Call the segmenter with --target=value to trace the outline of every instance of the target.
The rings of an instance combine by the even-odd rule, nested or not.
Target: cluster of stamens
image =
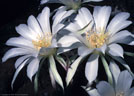
[[[99,33],[93,32],[92,33],[86,32],[86,39],[89,43],[91,48],[99,48],[105,44],[103,43],[105,43],[107,38],[107,34],[103,33]]]
[[[50,33],[46,33],[44,37],[38,36],[37,35],[37,40],[33,40],[32,42],[34,46],[37,50],[40,50],[41,47],[46,47],[46,48],[50,46],[51,46],[52,35]]]
[[[124,93],[125,92],[119,92],[121,93],[117,93],[116,96],[125,96]]]

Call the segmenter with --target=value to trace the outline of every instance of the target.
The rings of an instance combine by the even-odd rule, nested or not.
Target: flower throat
[[[52,35],[49,33],[47,33],[47,35],[46,33],[44,37],[37,36],[37,40],[33,40],[32,42],[34,46],[37,50],[40,50],[41,47],[46,47],[46,48],[50,46],[51,46]]]
[[[91,35],[88,31],[86,34],[86,39],[89,43],[91,48],[99,48],[103,46],[106,41],[107,37],[107,34],[104,34],[104,31],[103,33],[99,33],[93,32]]]

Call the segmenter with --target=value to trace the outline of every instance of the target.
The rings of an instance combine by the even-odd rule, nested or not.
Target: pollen
[[[116,96],[125,96],[124,93],[125,92],[119,92],[121,93],[117,93]]]
[[[47,48],[47,47],[51,46],[52,35],[49,33],[47,33],[47,35],[46,33],[44,37],[42,37],[38,35],[36,39],[38,40],[33,40],[32,42],[34,46],[37,50],[39,50],[43,47]]]
[[[106,44],[107,34],[103,33],[95,33],[95,32],[91,34],[87,33],[86,34],[86,39],[90,45],[91,48],[99,48],[104,45],[105,42]]]

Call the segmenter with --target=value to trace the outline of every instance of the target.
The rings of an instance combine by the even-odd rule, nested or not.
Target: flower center
[[[46,48],[50,46],[51,46],[52,35],[49,33],[47,33],[47,35],[46,33],[44,37],[37,36],[37,40],[33,40],[32,42],[34,46],[38,51],[39,49],[40,51],[41,47],[45,47]]]
[[[90,36],[89,33],[86,33],[86,39],[89,43],[92,49],[93,48],[99,48],[105,44],[103,43],[105,43],[107,38],[107,34],[101,33],[92,33]]]
[[[121,93],[117,93],[116,96],[125,96],[124,93],[125,92],[119,92]]]

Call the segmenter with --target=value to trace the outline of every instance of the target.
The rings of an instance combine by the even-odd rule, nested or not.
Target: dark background
[[[0,3],[0,58],[2,58],[2,57],[4,54],[10,47],[6,46],[5,43],[10,37],[19,36],[16,32],[15,30],[15,26],[17,26],[22,23],[26,23],[27,22],[27,18],[32,14],[35,16],[39,15],[38,14],[45,5],[40,6],[40,0],[1,0]],[[12,94],[21,94],[22,94],[26,96],[34,96],[34,94],[33,83],[27,78],[26,73],[26,68],[23,68],[23,69],[18,76],[14,85],[14,90],[11,89],[11,81],[13,77],[15,71],[14,64],[16,58],[11,58],[13,59],[10,59],[6,62],[5,63],[1,63],[1,59],[0,60],[0,96],[7,96],[3,94],[11,94],[13,95],[11,96],[16,96]],[[40,79],[39,84],[39,91],[37,95],[38,96],[88,96],[88,95],[81,87],[81,85],[86,85],[87,81],[84,76],[84,61],[82,66],[82,64],[80,65],[76,74],[74,78],[74,82],[68,87],[65,89],[65,93],[63,93],[61,89],[57,84],[57,88],[55,89],[52,87],[49,76],[48,70],[48,66],[46,65],[42,67],[39,79]],[[134,20],[134,0],[106,0],[100,3],[90,3],[93,5],[108,5],[112,6],[113,10],[117,7],[119,11],[125,11],[130,12],[131,16],[130,18],[133,22]],[[128,58],[130,57],[125,56],[126,59],[129,63],[132,69],[133,71],[134,69],[134,62],[133,58]],[[51,9],[52,10],[60,6],[59,4],[55,4],[49,5],[51,4],[47,4]],[[134,52],[134,48],[129,46],[125,47],[124,48],[128,51]],[[133,31],[133,25],[134,27],[133,23],[129,28],[132,33]],[[62,70],[63,74],[61,73],[64,77],[65,75],[65,74],[64,70]],[[11,95],[6,95],[9,96]]]

